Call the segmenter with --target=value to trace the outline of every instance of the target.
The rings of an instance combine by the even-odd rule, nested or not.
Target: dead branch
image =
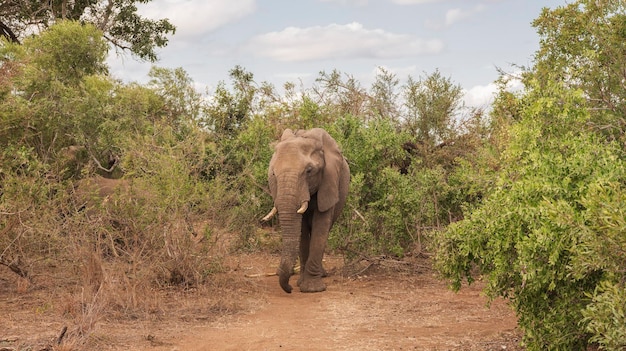
[[[266,277],[275,276],[278,274],[274,272],[272,273],[267,273],[249,274],[245,274],[245,277],[248,278],[253,278]]]
[[[394,258],[384,255],[369,257],[361,255],[359,258],[348,264],[348,266],[355,266],[360,263],[366,262],[365,267],[359,269],[356,272],[347,274],[348,277],[353,277],[358,276],[362,274],[371,268],[377,266],[391,269],[402,270],[409,269],[414,267],[427,270],[432,268],[430,266],[419,264],[412,262]]]
[[[0,265],[3,265],[7,267],[13,272],[17,274],[19,276],[23,278],[30,279],[29,274],[27,270],[23,268],[21,264],[21,261],[18,256],[18,258],[13,260],[12,262],[8,262],[4,260],[0,259]]]
[[[354,213],[364,222],[367,222],[363,215],[356,209],[353,209]]]
[[[64,337],[65,337],[68,327],[66,326],[65,325],[62,329],[60,334],[57,339],[57,345],[60,345],[62,342]]]
[[[249,274],[247,274],[243,275],[247,278],[255,278],[264,277],[277,276],[277,273],[273,272],[269,272],[267,273]],[[299,273],[300,271],[300,267],[299,265],[294,268],[294,273]]]

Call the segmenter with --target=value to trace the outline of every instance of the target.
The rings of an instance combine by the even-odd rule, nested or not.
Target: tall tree
[[[399,115],[398,117],[399,112],[397,108],[397,101],[399,93],[396,91],[399,84],[399,80],[396,75],[383,67],[379,67],[374,82],[371,87],[371,97],[370,102],[372,111],[377,116],[391,119],[394,123],[398,123]]]
[[[141,59],[155,62],[157,57],[154,49],[166,46],[168,41],[167,35],[175,33],[175,27],[166,19],[153,20],[141,16],[138,12],[137,3],[149,3],[152,0],[69,0],[51,1],[29,0],[5,0],[0,3],[0,36],[12,42],[18,42],[32,32],[37,32],[49,27],[59,20],[73,20],[90,23],[103,32],[105,38],[115,47],[121,50],[130,52]]]
[[[405,89],[404,95],[407,112],[405,127],[408,132],[416,136],[419,141],[431,146],[437,143],[448,139],[453,129],[453,119],[454,115],[461,106],[462,88],[458,85],[453,84],[450,78],[444,78],[438,70],[433,73],[416,81],[410,77]]]
[[[593,124],[606,132],[613,138],[621,139],[626,142],[624,135],[626,128],[626,105],[623,100],[626,95],[626,19],[626,2],[618,0],[580,0],[553,10],[544,9],[541,14],[533,23],[541,37],[541,47],[536,54],[537,61],[533,77],[545,85],[547,79],[557,79],[573,89],[581,89],[586,95],[594,117]]]

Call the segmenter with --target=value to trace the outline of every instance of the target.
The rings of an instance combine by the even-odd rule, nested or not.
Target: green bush
[[[415,250],[421,251],[424,238],[431,232],[449,223],[452,211],[459,209],[453,190],[448,182],[448,172],[442,166],[424,167],[422,157],[409,154],[402,146],[413,138],[407,133],[399,132],[392,121],[381,119],[371,121],[367,124],[355,117],[345,116],[328,128],[342,146],[349,163],[352,177],[349,197],[344,215],[331,236],[331,246],[342,250],[350,257],[378,255],[388,255],[400,257]]]
[[[611,206],[623,195],[626,173],[623,149],[616,143],[608,141],[585,128],[591,118],[580,93],[564,91],[557,86],[543,87],[540,94],[528,93],[522,111],[522,121],[511,128],[511,141],[504,153],[501,171],[494,192],[463,221],[451,225],[438,237],[437,265],[442,274],[458,289],[463,280],[473,281],[476,273],[487,276],[487,292],[491,297],[500,296],[509,298],[518,315],[520,327],[524,330],[524,341],[529,350],[584,349],[591,337],[582,313],[589,307],[597,287],[604,282],[615,284],[623,280],[623,239],[615,243],[616,231],[603,223],[607,216],[597,216],[599,212],[620,212]],[[609,189],[611,194],[621,194],[616,198],[596,197]],[[608,241],[615,245],[599,244]]]
[[[582,312],[583,317],[582,324],[586,325],[586,329],[592,336],[589,340],[598,344],[602,349],[609,350],[623,350],[626,346],[626,288],[623,282],[619,283],[614,283],[606,281],[597,286],[594,292],[591,301]]]

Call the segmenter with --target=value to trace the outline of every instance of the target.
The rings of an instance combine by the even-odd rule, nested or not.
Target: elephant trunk
[[[306,211],[310,197],[307,186],[294,175],[287,175],[279,179],[275,206],[278,210],[282,235],[282,247],[281,260],[277,272],[280,285],[285,292],[289,293],[293,290],[289,283],[289,279],[293,273],[294,267],[299,250],[299,244],[302,227],[302,214]]]
[[[301,225],[301,215],[294,212],[289,214],[284,214],[279,211],[282,235],[282,250],[280,264],[277,271],[281,288],[287,293],[291,293],[292,289],[289,280],[294,270],[294,266],[298,255]]]

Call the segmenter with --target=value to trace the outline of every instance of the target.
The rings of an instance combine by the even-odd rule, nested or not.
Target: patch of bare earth
[[[338,257],[328,257],[325,268],[334,273],[325,279],[328,287],[324,293],[302,294],[296,287],[291,295],[280,290],[276,276],[264,276],[274,271],[279,259],[275,256],[263,254],[233,256],[227,263],[227,273],[215,277],[215,282],[209,287],[183,291],[159,291],[147,292],[139,298],[155,300],[152,312],[133,315],[108,313],[102,315],[83,339],[69,338],[60,344],[55,343],[65,325],[71,333],[75,328],[77,315],[67,311],[76,294],[67,292],[71,288],[45,286],[18,291],[15,280],[0,272],[0,350],[68,350],[75,349],[171,351],[176,350],[495,350],[521,350],[515,315],[503,301],[497,300],[487,307],[487,300],[481,293],[481,283],[465,287],[458,293],[450,292],[444,283],[436,279],[426,260],[401,264],[403,269],[393,269],[377,264],[357,274],[346,274],[343,260]],[[75,345],[63,344],[72,340],[81,341]],[[298,279],[294,275],[292,285]]]

